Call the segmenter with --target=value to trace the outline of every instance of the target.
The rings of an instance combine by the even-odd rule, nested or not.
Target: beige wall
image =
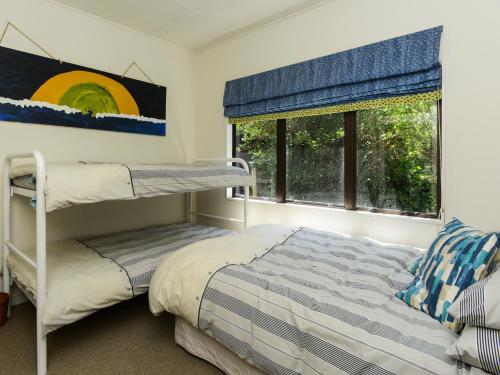
[[[222,99],[225,80],[231,79],[335,52],[438,25],[443,25],[442,58],[445,68],[444,129],[444,201],[447,219],[455,215],[474,225],[486,229],[499,230],[500,194],[500,162],[497,149],[500,136],[500,118],[498,89],[500,85],[500,29],[498,22],[500,3],[496,0],[467,1],[463,0],[337,0],[299,15],[246,34],[197,54],[185,49],[72,10],[41,0],[0,0],[0,28],[9,19],[63,60],[119,74],[135,59],[157,82],[168,86],[167,111],[168,131],[167,138],[26,124],[0,123],[0,160],[6,153],[37,149],[44,153],[49,161],[92,160],[144,161],[149,162],[190,160],[194,157],[218,157],[226,154],[226,120],[223,116]],[[250,206],[250,223],[279,222],[312,226],[371,236],[382,240],[426,246],[441,225],[437,222],[385,215],[379,215],[331,209],[253,202]],[[178,221],[183,215],[183,197],[173,197],[130,202],[114,202],[69,208],[49,215],[49,241],[92,233],[101,233],[159,222]],[[199,195],[198,200],[201,210],[221,215],[237,216],[241,214],[241,202],[226,199],[223,191]],[[32,243],[33,216],[26,200],[16,199],[14,239],[21,245]],[[3,45],[35,53],[41,53],[11,29],[7,35]]]
[[[251,74],[439,25],[444,25],[441,54],[444,67],[444,203],[447,218],[457,216],[471,224],[487,230],[500,230],[500,160],[498,150],[500,135],[500,97],[497,92],[500,85],[500,28],[498,24],[500,2],[496,0],[469,1],[461,0],[337,0],[297,16],[239,37],[200,53],[197,57],[197,156],[223,156],[226,151],[226,120],[223,116],[222,100],[225,81]],[[412,219],[337,210],[299,207],[256,202],[251,204],[250,223],[275,221],[315,226],[370,236],[383,240],[427,246],[439,227],[439,223]],[[202,194],[198,199],[204,210],[219,214],[238,214],[241,202],[227,201],[223,192]]]
[[[0,161],[6,153],[34,150],[41,150],[48,161],[95,160],[99,161],[182,162],[193,155],[194,101],[194,53],[171,43],[162,42],[151,37],[46,1],[36,0],[0,0],[0,25],[2,29],[8,20],[14,23],[55,55],[66,61],[118,74],[122,73],[134,59],[156,82],[167,86],[167,137],[160,137],[39,125],[18,124],[10,122],[0,122]],[[102,233],[156,223],[182,220],[184,213],[184,202],[182,196],[157,199],[149,199],[130,202],[115,202],[75,207],[48,214],[48,235],[49,241],[93,233]],[[26,199],[16,199],[14,214],[15,225],[13,235],[16,242],[21,245],[31,244],[32,240],[34,214]],[[42,53],[13,30],[9,30],[2,45],[34,53]],[[145,80],[136,70],[129,76]]]

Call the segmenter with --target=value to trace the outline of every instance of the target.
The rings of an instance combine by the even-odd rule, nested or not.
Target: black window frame
[[[291,203],[303,205],[340,208],[352,211],[360,211],[426,218],[438,218],[441,210],[441,157],[442,141],[441,137],[442,131],[442,102],[440,98],[437,102],[437,158],[436,167],[437,171],[436,198],[436,213],[425,213],[382,208],[359,207],[356,205],[357,187],[357,132],[356,119],[357,111],[344,112],[344,204],[315,202],[296,200],[289,200],[286,196],[286,157],[287,133],[286,118],[276,120],[277,143],[276,144],[276,190],[274,198],[268,197],[249,197],[254,200],[273,201],[279,203]],[[236,128],[237,124],[232,124],[232,156],[236,158],[236,143],[237,139],[236,132]],[[244,196],[239,194],[237,188],[232,188],[232,198],[240,198]]]

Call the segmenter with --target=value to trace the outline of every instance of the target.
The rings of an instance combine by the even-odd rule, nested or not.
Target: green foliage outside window
[[[438,157],[438,118],[436,101],[367,110],[361,110],[356,112],[357,134],[357,163],[356,192],[357,206],[367,208],[390,209],[423,213],[436,213],[437,209]],[[288,200],[338,204],[343,204],[344,186],[344,137],[343,114],[331,114],[291,119],[287,120],[287,137],[286,194]],[[276,121],[260,121],[236,126],[236,156],[242,157],[251,163],[256,183],[252,194],[256,196],[274,198],[276,189]]]
[[[245,159],[249,164],[255,178],[255,183],[250,189],[250,194],[254,196],[272,198],[275,196],[276,186],[276,121],[263,121],[259,122],[251,123],[236,127],[236,156]]]
[[[435,102],[422,102],[414,105],[403,105],[372,110],[357,111],[357,151],[357,205],[363,207],[387,208],[422,213],[436,213],[437,195],[437,106]]]
[[[287,189],[287,199],[301,201],[338,204],[342,206],[344,193],[343,172],[344,138],[343,114],[326,115],[297,118],[287,120],[287,179],[286,183]]]

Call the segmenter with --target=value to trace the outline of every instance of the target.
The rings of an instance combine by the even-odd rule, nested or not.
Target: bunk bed
[[[246,230],[247,222],[247,203],[251,179],[247,163],[239,158],[199,160],[189,165],[163,164],[136,164],[81,162],[76,163],[46,164],[43,155],[37,151],[10,155],[5,158],[3,181],[3,284],[4,292],[9,293],[13,282],[36,307],[37,375],[44,375],[47,370],[47,334],[55,329],[80,319],[100,309],[131,298],[148,290],[150,280],[157,266],[168,259],[182,247],[202,240],[233,235],[232,231],[195,224],[197,216],[240,223]],[[131,231],[76,239],[48,245],[46,239],[46,216],[48,212],[79,204],[116,200],[128,200],[163,195],[186,193],[189,222],[154,226]],[[244,186],[243,218],[230,218],[196,212],[193,194],[198,191]],[[20,250],[11,240],[11,200],[14,195],[29,197],[35,210],[36,220],[35,248]]]

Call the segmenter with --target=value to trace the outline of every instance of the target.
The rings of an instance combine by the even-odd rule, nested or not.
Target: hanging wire
[[[10,26],[41,50],[49,57],[62,63],[62,60],[57,58],[32,38],[24,32],[18,27],[14,24],[8,20],[7,24],[3,30],[0,39],[0,45],[1,45]],[[134,66],[146,77],[149,82],[160,87],[160,85],[156,84],[134,60],[127,68],[121,76],[123,78],[128,73],[130,69]]]
[[[8,21],[6,26],[3,31],[0,38],[0,45],[1,45],[9,27],[11,27],[21,34],[23,36],[32,43],[45,53],[49,57],[62,63],[62,60],[57,58],[49,52],[43,47],[33,39],[14,24],[12,22]]]
[[[126,76],[126,75],[133,66],[135,66],[149,81],[151,83],[160,87],[160,85],[156,84],[144,71],[135,61],[132,61],[132,62],[127,68],[121,76],[122,78]]]

